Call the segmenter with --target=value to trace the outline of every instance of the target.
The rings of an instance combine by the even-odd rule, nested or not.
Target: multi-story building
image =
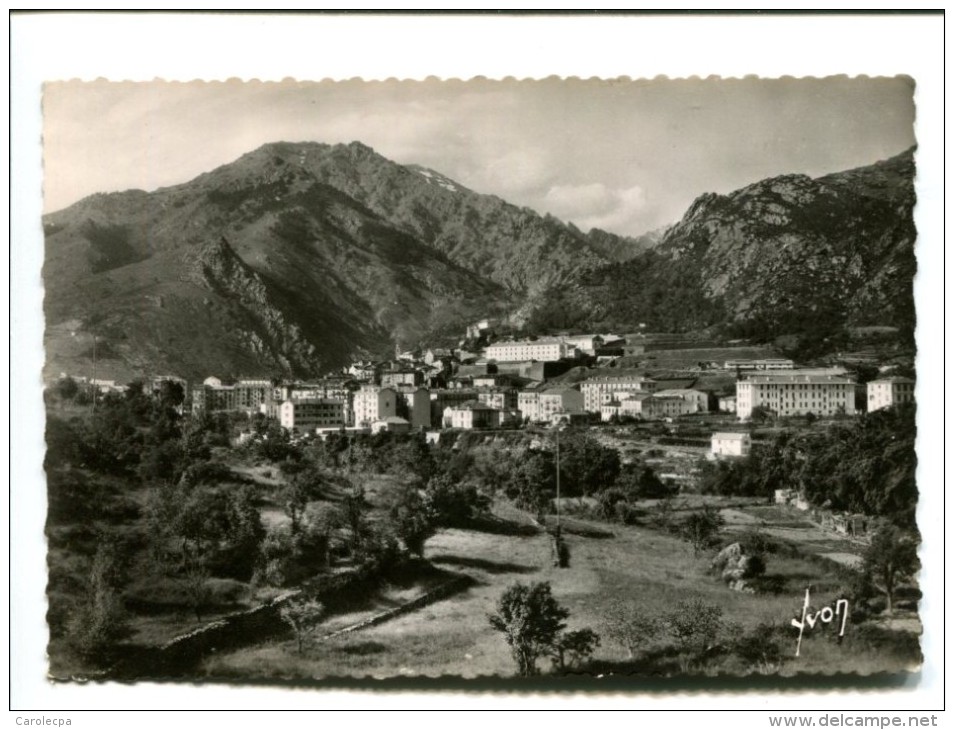
[[[445,389],[436,389],[430,391],[431,406],[431,424],[441,424],[445,410],[449,407],[477,400],[478,395],[476,390],[472,388],[449,388]]]
[[[622,394],[637,393],[653,393],[657,387],[656,382],[643,376],[613,376],[592,378],[581,383],[580,387],[584,400],[584,410],[591,412],[599,412],[601,404],[618,399]]]
[[[366,383],[375,383],[377,382],[381,367],[379,364],[369,361],[359,361],[352,364],[347,370],[347,374],[354,378],[355,380]]]
[[[484,355],[487,360],[494,360],[500,362],[518,362],[534,360],[541,361],[555,361],[560,359],[578,357],[578,351],[576,347],[560,339],[540,339],[538,340],[508,341],[495,343],[486,347]]]
[[[259,411],[262,404],[266,403],[272,393],[272,385],[270,381],[245,379],[237,381],[234,385],[224,385],[220,379],[213,377],[208,377],[203,384],[192,389],[192,406],[194,414],[203,411],[209,412],[240,411],[250,413]]]
[[[867,385],[867,410],[870,412],[896,405],[914,402],[915,386],[915,381],[910,378],[898,376],[892,376],[870,381]]]
[[[464,429],[489,428],[499,428],[501,421],[501,413],[498,409],[474,401],[449,407],[444,411],[442,420],[445,427]]]
[[[518,405],[522,418],[531,422],[536,422],[540,421],[539,398],[541,391],[533,389],[522,391],[518,393]]]
[[[711,454],[716,457],[743,457],[749,455],[751,448],[751,437],[748,433],[720,432],[712,433],[711,442]]]
[[[388,387],[396,388],[400,386],[421,386],[424,382],[424,373],[420,370],[408,368],[403,368],[390,371],[385,371],[381,373],[380,378],[381,385]]]
[[[709,408],[709,397],[707,393],[699,390],[691,389],[667,389],[665,390],[658,390],[653,393],[654,397],[658,398],[669,397],[679,397],[686,401],[689,405],[688,413],[699,413],[708,412]]]
[[[562,387],[539,392],[539,406],[536,421],[551,421],[555,413],[565,413],[569,414],[582,413],[584,409],[584,398],[582,393],[572,388]]]
[[[354,395],[352,403],[353,418],[351,422],[357,427],[369,427],[373,422],[396,416],[397,400],[397,394],[394,389],[381,386],[363,385]]]
[[[267,401],[272,389],[272,381],[265,379],[241,379],[235,383],[233,389],[236,409],[251,413],[259,411],[261,405]]]
[[[407,419],[411,428],[430,428],[432,422],[430,393],[425,387],[402,386],[397,389],[398,408],[402,413],[403,417]]]
[[[281,426],[288,431],[298,433],[313,432],[316,428],[341,427],[346,426],[346,403],[340,400],[324,399],[290,399],[282,403],[279,408],[279,421]]]
[[[514,409],[518,408],[518,391],[514,388],[497,387],[493,388],[478,388],[478,401],[482,403],[502,410],[507,409]]]
[[[601,335],[595,334],[583,334],[581,335],[570,335],[563,338],[566,343],[579,349],[584,354],[592,356],[596,354],[596,350],[603,345],[604,339]]]
[[[795,371],[788,373],[782,373],[751,375],[737,382],[736,395],[736,412],[740,420],[748,420],[756,407],[764,408],[780,417],[813,414],[817,416],[832,416],[841,413],[852,416],[855,412],[855,383],[846,376],[805,374]]]
[[[777,358],[766,358],[764,359],[743,359],[729,360],[725,361],[724,368],[727,370],[754,370],[761,371],[792,370],[795,366],[793,361],[789,359]]]

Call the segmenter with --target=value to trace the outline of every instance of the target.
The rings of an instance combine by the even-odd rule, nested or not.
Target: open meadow
[[[502,635],[493,630],[486,616],[494,612],[499,595],[513,582],[548,581],[554,596],[569,611],[568,630],[589,627],[601,635],[601,642],[589,661],[575,671],[612,672],[645,676],[682,674],[679,653],[664,631],[649,639],[632,658],[627,648],[607,634],[607,623],[615,606],[637,606],[647,615],[664,618],[681,602],[701,601],[722,609],[723,629],[703,660],[690,671],[713,674],[772,670],[781,674],[894,672],[912,669],[919,662],[917,635],[871,623],[856,626],[850,618],[840,643],[833,630],[820,624],[804,635],[799,659],[794,657],[798,632],[789,622],[800,615],[806,590],[810,585],[813,610],[834,604],[845,592],[845,573],[835,564],[790,550],[769,555],[762,583],[767,592],[755,594],[733,591],[708,570],[711,554],[695,556],[692,546],[675,536],[647,527],[582,523],[574,520],[565,534],[572,556],[568,569],[553,567],[548,534],[501,529],[494,532],[463,529],[444,529],[428,541],[424,555],[435,567],[472,576],[474,583],[468,590],[398,618],[351,634],[327,639],[313,638],[300,655],[293,640],[278,640],[207,658],[198,669],[207,678],[295,678],[426,676],[510,676],[515,666]],[[758,636],[779,647],[779,657],[768,667],[733,650],[734,643],[747,636]],[[587,527],[587,534],[612,536],[583,538],[573,527]]]

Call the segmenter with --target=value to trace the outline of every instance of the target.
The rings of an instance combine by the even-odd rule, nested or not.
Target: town
[[[915,380],[895,373],[897,364],[884,364],[863,381],[845,366],[801,366],[783,357],[733,357],[734,353],[751,354],[754,348],[742,345],[699,348],[694,341],[654,335],[570,334],[518,340],[495,340],[480,349],[444,348],[399,352],[389,361],[357,361],[342,371],[311,381],[247,378],[224,381],[213,374],[197,385],[174,375],[155,375],[149,380],[153,392],[158,392],[164,382],[178,384],[184,395],[183,407],[193,413],[261,414],[278,423],[291,437],[304,438],[335,433],[426,432],[431,440],[443,429],[504,429],[543,424],[642,421],[666,421],[701,414],[722,414],[726,424],[773,417],[848,417],[914,401]],[[744,455],[742,439],[713,435],[713,455]],[[100,394],[125,392],[126,386],[113,381],[61,374],[95,388]],[[482,320],[467,329],[469,343],[492,337],[490,321]],[[239,439],[252,438],[252,432],[244,432]]]

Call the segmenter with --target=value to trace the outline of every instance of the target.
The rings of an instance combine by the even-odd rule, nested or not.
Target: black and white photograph
[[[928,260],[914,215],[919,202],[918,78],[909,74],[760,75],[489,78],[284,78],[44,78],[42,86],[42,481],[45,579],[45,677],[56,685],[288,685],[318,691],[337,682],[453,679],[520,689],[625,679],[631,689],[752,683],[880,677],[902,686],[923,672],[927,626],[923,617],[924,489],[943,490],[943,480],[922,481],[920,400],[938,386],[921,378],[924,316],[914,285]]]

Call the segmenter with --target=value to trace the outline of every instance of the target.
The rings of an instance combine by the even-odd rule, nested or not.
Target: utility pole
[[[558,540],[560,536],[561,522],[560,484],[560,442],[559,435],[560,431],[559,426],[557,426],[556,435],[556,505],[557,521],[556,532]]]
[[[92,334],[93,340],[93,350],[92,373],[91,379],[92,391],[91,410],[91,414],[95,412],[96,398],[98,390],[98,386],[96,383],[96,337],[95,332]]]

